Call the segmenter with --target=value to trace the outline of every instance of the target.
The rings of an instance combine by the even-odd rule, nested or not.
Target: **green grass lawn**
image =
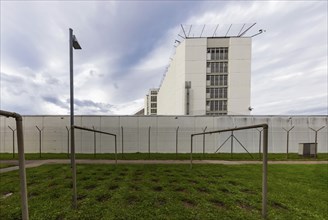
[[[150,159],[155,160],[190,160],[190,153],[180,153],[176,155],[175,153],[151,153],[150,155],[147,153],[127,153],[123,154],[118,152],[117,157],[118,159],[131,160],[146,160]],[[193,153],[193,159],[198,160],[206,159],[207,160],[259,160],[260,156],[257,152],[252,154],[253,158],[247,153],[234,153],[231,159],[231,154],[229,153],[205,154],[199,153]],[[38,153],[29,153],[25,154],[25,158],[29,160],[35,159],[67,159],[68,155],[64,153],[59,154],[51,153],[45,153],[41,154],[41,158]],[[76,154],[76,159],[115,159],[115,154]],[[317,159],[311,158],[304,158],[295,153],[291,153],[288,160],[328,160],[328,153],[319,153]],[[286,160],[286,154],[269,154],[269,160]],[[9,153],[0,153],[0,160],[9,160],[13,159],[17,160],[18,156],[16,153],[15,158]]]
[[[78,210],[71,209],[71,174],[69,165],[45,165],[40,167],[27,169],[28,192],[30,219],[261,219],[261,165],[194,165],[192,170],[186,165],[77,165]],[[269,165],[268,188],[269,208],[269,219],[327,219],[328,207],[328,165]],[[21,215],[20,204],[18,170],[7,173],[0,174],[0,219],[19,219]],[[3,198],[10,193],[14,193],[10,197]]]

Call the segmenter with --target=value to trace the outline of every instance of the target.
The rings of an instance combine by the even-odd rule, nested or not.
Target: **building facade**
[[[250,115],[250,109],[251,59],[251,37],[214,37],[212,38],[187,38],[177,46],[175,54],[172,59],[162,84],[159,89],[157,100],[157,115]]]
[[[153,88],[151,89],[150,89],[148,94],[146,95],[145,100],[144,115],[157,115],[157,102],[158,88]]]

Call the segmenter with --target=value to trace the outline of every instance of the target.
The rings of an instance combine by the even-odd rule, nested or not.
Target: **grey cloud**
[[[86,113],[91,114],[107,113],[106,114],[112,113],[112,111],[113,105],[108,104],[104,103],[95,102],[90,100],[86,100],[74,99],[74,103],[76,107],[76,110],[79,111],[79,110]]]
[[[43,99],[43,100],[47,102],[51,103],[60,107],[64,109],[68,109],[68,107],[69,107],[67,102],[64,102],[57,98],[58,97],[49,96],[45,96],[41,98]]]

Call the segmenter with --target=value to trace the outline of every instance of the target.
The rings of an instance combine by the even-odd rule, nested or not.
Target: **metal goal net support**
[[[267,178],[268,152],[268,124],[260,124],[256,125],[239,127],[229,129],[225,129],[198,133],[191,134],[191,138],[190,159],[190,168],[192,168],[193,162],[193,157],[192,159],[193,151],[193,139],[195,136],[204,135],[210,134],[227,132],[231,132],[239,130],[245,130],[250,129],[263,128],[263,149],[262,178],[262,218],[265,219],[267,218]]]

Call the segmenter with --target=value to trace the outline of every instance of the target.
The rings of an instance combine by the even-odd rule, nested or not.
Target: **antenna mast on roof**
[[[204,25],[202,30],[200,36],[201,37],[205,28],[205,25]]]
[[[212,37],[215,37],[217,29],[218,29],[219,25],[218,23],[217,25],[214,32]]]
[[[187,37],[185,31],[182,24],[181,23],[181,27],[185,36],[186,39]]]
[[[230,26],[225,36],[226,37],[231,28],[232,24],[230,24]]]
[[[188,33],[188,37],[189,37],[192,27],[192,25],[191,25]]]
[[[239,36],[245,25],[245,23],[244,23],[241,29],[237,35],[238,36]]]
[[[246,32],[252,28],[256,23],[253,23],[252,25],[243,32],[237,36],[239,37],[243,36]]]

